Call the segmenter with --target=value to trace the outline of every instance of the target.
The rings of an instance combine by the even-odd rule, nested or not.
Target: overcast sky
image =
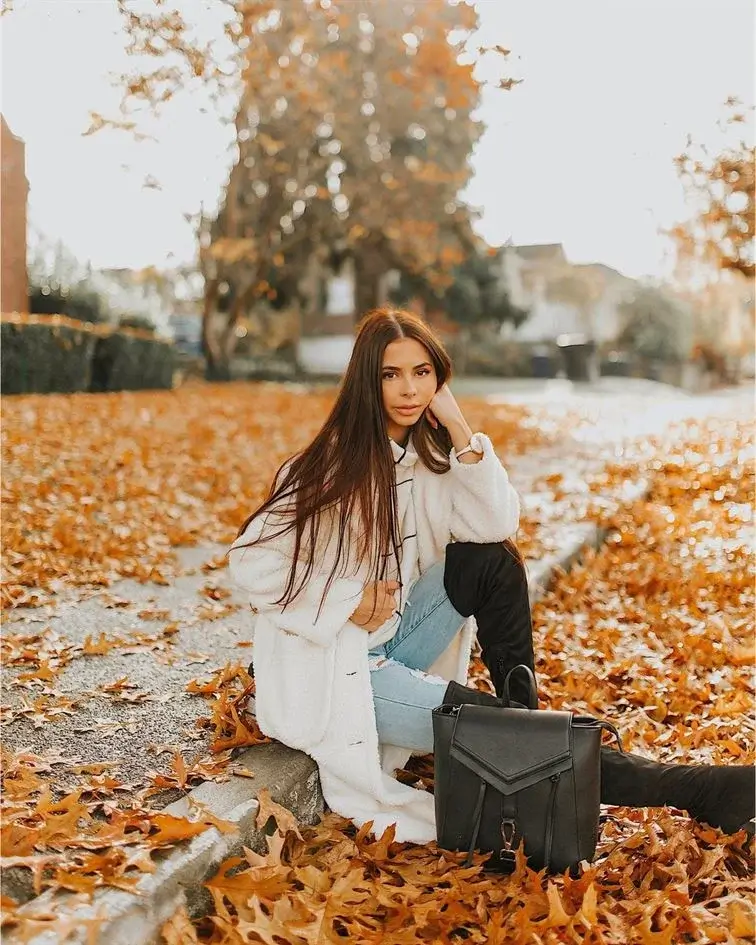
[[[562,242],[572,262],[604,262],[631,276],[665,274],[665,240],[656,232],[685,215],[682,191],[671,160],[683,149],[688,131],[701,140],[717,141],[716,123],[730,94],[752,104],[754,91],[754,8],[750,0],[515,0],[480,0],[481,28],[477,43],[501,43],[512,50],[510,74],[525,81],[508,93],[487,88],[480,114],[488,127],[473,156],[476,175],[465,196],[484,211],[478,231],[494,245],[511,238],[516,243]],[[51,237],[60,237],[79,258],[100,266],[172,265],[195,258],[194,237],[183,213],[214,206],[228,167],[225,152],[228,135],[211,116],[199,115],[192,102],[174,111],[160,144],[137,144],[122,135],[107,132],[82,139],[90,109],[112,114],[117,98],[106,75],[127,63],[114,0],[16,0],[16,10],[2,19],[2,110],[13,132],[26,140],[31,222]],[[144,189],[143,180],[151,172],[161,181],[162,190]],[[208,0],[190,0],[202,9]]]

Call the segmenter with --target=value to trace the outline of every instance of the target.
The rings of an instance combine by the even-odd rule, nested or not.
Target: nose
[[[406,398],[413,398],[416,394],[416,386],[413,378],[406,378],[403,387],[403,396]]]

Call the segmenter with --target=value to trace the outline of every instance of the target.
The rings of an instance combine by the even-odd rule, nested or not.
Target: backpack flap
[[[568,770],[572,767],[571,741],[571,713],[562,711],[529,710],[467,704],[460,707],[450,747],[450,756],[473,772],[504,795],[510,795],[555,774]]]

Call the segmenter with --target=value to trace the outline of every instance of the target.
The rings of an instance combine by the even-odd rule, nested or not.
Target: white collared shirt
[[[402,544],[400,564],[398,569],[393,550],[390,555],[386,580],[398,580],[402,586],[396,594],[397,606],[395,614],[383,625],[369,635],[368,644],[371,649],[391,639],[397,630],[412,587],[420,577],[418,540],[413,491],[416,463],[419,457],[412,447],[411,436],[404,447],[398,445],[393,439],[389,439],[395,463],[397,504],[397,513]]]

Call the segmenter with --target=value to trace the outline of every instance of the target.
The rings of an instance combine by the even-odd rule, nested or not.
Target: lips
[[[417,411],[421,409],[421,406],[402,406],[395,408],[399,411],[403,413],[412,413]]]

